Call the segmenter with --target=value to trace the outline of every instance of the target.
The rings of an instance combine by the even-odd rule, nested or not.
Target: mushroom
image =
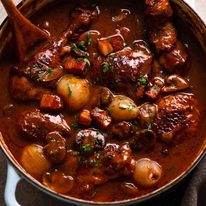
[[[89,155],[93,153],[95,149],[96,150],[103,149],[105,145],[105,138],[103,134],[98,130],[94,129],[90,128],[92,129],[87,129],[79,131],[76,136],[76,144],[82,154]]]
[[[73,188],[74,182],[74,178],[72,176],[68,176],[63,173],[64,172],[58,171],[54,171],[52,172],[48,172],[43,175],[43,184],[47,186],[49,188],[59,193],[60,193],[64,194],[68,192]]]
[[[65,142],[66,142],[64,138],[58,133],[60,132],[50,132],[46,137],[46,142],[48,143],[44,148],[44,152],[46,156],[50,161],[54,163],[58,163],[62,162],[66,155],[66,146]]]
[[[190,86],[189,85],[186,80],[179,76],[180,75],[173,74],[175,75],[170,75],[170,76],[166,78],[165,82],[166,84],[162,89],[162,91],[167,93],[168,92],[174,92],[186,89]]]

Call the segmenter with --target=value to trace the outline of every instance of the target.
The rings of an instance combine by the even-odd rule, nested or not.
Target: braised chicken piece
[[[132,124],[132,123],[124,121],[120,122],[113,124],[110,130],[111,134],[114,138],[118,138],[123,140],[126,139],[130,138],[134,133],[135,130],[133,125]]]
[[[145,8],[146,6],[145,13],[148,15],[154,16],[167,17],[171,17],[173,13],[170,3],[170,1],[168,0],[145,0]]]
[[[50,40],[47,44],[36,53],[27,61],[22,63],[19,67],[19,72],[24,75],[38,82],[50,82],[59,79],[63,74],[63,68],[61,64],[62,57],[61,56],[63,50],[66,45],[74,33],[81,29],[89,27],[92,21],[97,15],[97,10],[94,8],[90,9],[86,8],[77,8],[71,13],[71,20],[69,26],[61,36]]]
[[[48,114],[41,113],[38,109],[33,111],[23,112],[20,114],[19,123],[20,128],[22,133],[24,134],[29,138],[33,140],[44,140],[47,134],[50,132],[56,131],[65,134],[69,137],[70,132],[70,128],[64,119],[62,115],[56,115],[56,116]]]
[[[103,156],[102,163],[104,165],[105,169],[104,169],[107,174],[115,177],[122,175],[127,175],[131,174],[133,167],[133,163],[132,152],[130,146],[127,144],[123,144],[122,146],[118,147],[117,146],[108,144],[105,148],[103,152]]]
[[[93,63],[94,77],[92,78],[100,78],[103,82],[105,84],[110,88],[117,89],[117,88],[121,88],[127,84],[128,85],[138,81],[137,80],[140,76],[149,75],[151,71],[151,68],[153,57],[151,52],[146,46],[143,42],[139,42],[137,43],[136,43],[133,49],[129,48],[126,48],[118,52],[112,54],[105,58],[101,57],[97,57],[94,61]]]
[[[182,93],[178,93],[180,94],[177,94],[166,96],[161,99],[158,104],[158,111],[159,111],[156,118],[154,122],[154,130],[156,133],[158,138],[165,142],[171,142],[174,138],[178,139],[178,137],[186,137],[195,135],[199,127],[200,119],[200,109],[197,100],[194,95],[190,94]]]
[[[103,184],[111,179],[113,179],[122,176],[126,176],[132,173],[134,166],[134,161],[132,157],[132,152],[128,144],[123,145],[121,146],[114,144],[109,144],[105,146],[104,150],[97,153],[96,154],[85,161],[83,161],[83,164],[85,168],[81,168],[81,172],[78,175],[78,181],[80,182],[82,191],[83,190],[91,190],[91,188],[95,185]]]
[[[16,100],[21,101],[36,101],[41,99],[44,94],[48,94],[51,93],[50,91],[40,86],[35,85],[34,83],[25,77],[24,76],[20,77],[16,75],[12,75],[10,78],[9,87],[11,96]]]
[[[172,23],[168,21],[161,24],[153,25],[153,27],[149,29],[148,35],[150,43],[153,45],[157,53],[159,53],[163,51],[170,51],[174,46],[177,38],[176,31]]]
[[[147,152],[151,152],[154,148],[156,143],[156,139],[157,139],[156,135],[153,131],[148,129],[144,129],[144,130],[137,131],[132,137],[133,138],[129,139],[129,143],[132,150],[133,151],[136,153],[143,150]]]
[[[166,52],[160,55],[159,60],[160,64],[164,67],[165,70],[170,73],[183,74],[188,71],[190,65],[189,56],[186,46],[181,43],[180,41],[176,42],[175,46],[170,52]]]

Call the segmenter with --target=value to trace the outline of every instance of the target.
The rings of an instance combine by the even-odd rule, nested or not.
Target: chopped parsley
[[[72,96],[72,91],[69,85],[68,88],[68,95],[69,97]]]
[[[148,114],[150,117],[153,116],[153,112],[151,108],[148,109]]]
[[[39,67],[39,66],[37,63],[32,66],[35,68]]]
[[[92,163],[93,163],[93,166],[99,166],[100,162],[101,162],[100,159],[94,159]]]
[[[73,155],[76,156],[80,155],[79,154],[79,152],[77,151],[73,151]]]
[[[115,57],[115,55],[116,54],[112,53],[108,55],[110,56],[108,57],[112,58],[113,61]]]
[[[40,81],[44,80],[43,79],[43,76],[39,76],[37,80]]]
[[[86,58],[77,58],[77,61],[84,61],[89,67],[90,65],[90,61]]]
[[[112,109],[108,108],[107,111],[109,115],[111,115],[113,111]]]
[[[138,86],[143,85],[147,85],[147,78],[144,76],[142,76],[138,78],[137,83]]]
[[[79,131],[80,129],[78,123],[73,123],[72,125],[71,123],[71,128],[76,131]]]
[[[82,50],[75,45],[73,48],[73,50],[77,56],[84,57],[89,57],[89,53],[85,51]]]
[[[92,153],[93,152],[93,148],[88,144],[84,144],[83,146],[82,144],[81,151],[87,153]]]
[[[109,71],[110,70],[110,66],[109,62],[105,61],[102,63],[102,66],[103,70],[101,70],[105,73]]]
[[[148,123],[147,125],[147,129],[150,130],[152,129],[152,123]]]
[[[85,50],[85,43],[86,45],[85,41],[79,41],[81,42],[77,43],[77,47],[81,49]]]
[[[46,73],[50,73],[48,74],[52,73],[52,68],[50,67],[48,67],[46,71],[48,72]]]
[[[91,35],[90,31],[89,33],[88,31],[87,40],[87,44],[88,46],[91,45],[92,40]]]
[[[151,88],[154,90],[158,90],[159,88],[159,86],[157,85],[155,85]]]

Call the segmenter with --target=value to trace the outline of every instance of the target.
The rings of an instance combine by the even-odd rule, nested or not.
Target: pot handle
[[[195,7],[195,0],[185,0],[185,1],[194,11]]]
[[[21,178],[17,173],[13,167],[8,163],[7,170],[7,176],[5,189],[4,196],[6,206],[19,206],[21,205],[17,202],[15,194],[17,185],[18,183],[21,179]]]

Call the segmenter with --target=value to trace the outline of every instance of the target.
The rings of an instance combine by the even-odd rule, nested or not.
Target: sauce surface
[[[1,90],[0,101],[0,130],[6,143],[14,156],[27,171],[38,180],[50,188],[60,193],[81,199],[106,202],[125,200],[141,196],[162,187],[182,173],[196,157],[205,139],[205,116],[202,108],[206,106],[206,99],[204,92],[206,85],[205,77],[206,73],[205,69],[206,62],[204,53],[195,39],[184,23],[174,14],[174,25],[177,31],[178,41],[187,46],[191,63],[190,70],[177,75],[185,80],[189,86],[185,89],[171,92],[161,92],[156,98],[146,95],[147,91],[156,85],[149,86],[155,77],[164,79],[178,72],[170,72],[162,66],[160,70],[152,73],[148,72],[150,66],[140,67],[140,73],[134,81],[126,78],[131,78],[128,71],[119,74],[119,69],[115,72],[109,71],[108,64],[118,68],[128,64],[132,67],[144,60],[144,64],[152,65],[164,52],[158,52],[148,39],[148,17],[150,22],[153,16],[145,17],[145,6],[143,1],[111,1],[107,0],[98,4],[99,13],[92,22],[91,26],[76,34],[68,41],[78,45],[82,33],[95,31],[99,33],[98,41],[105,40],[111,43],[111,36],[120,34],[124,41],[124,47],[128,46],[137,53],[132,53],[132,60],[124,60],[127,52],[122,55],[120,49],[114,50],[115,45],[111,53],[115,53],[114,57],[107,55],[94,42],[85,50],[90,54],[87,58],[79,56],[80,61],[87,59],[89,63],[87,71],[82,74],[69,71],[70,67],[63,64],[65,68],[61,77],[70,74],[81,79],[88,79],[90,92],[89,100],[79,109],[71,111],[77,104],[71,105],[66,99],[74,94],[73,86],[67,87],[67,98],[62,91],[58,92],[59,82],[57,88],[52,84],[43,82],[42,76],[31,80],[37,85],[49,91],[54,95],[60,96],[63,101],[63,109],[59,110],[42,109],[38,101],[20,101],[15,99],[11,90],[11,78],[16,74],[12,66],[18,65],[9,53],[0,60],[0,86]],[[69,132],[64,128],[55,137],[59,135],[64,139],[67,151],[62,161],[51,159],[46,156],[44,166],[48,163],[48,169],[44,169],[41,175],[29,172],[30,166],[26,167],[23,156],[26,146],[36,144],[45,148],[45,140],[41,138],[28,138],[28,130],[22,131],[23,126],[18,122],[23,112],[33,112],[36,108],[42,114],[47,114],[55,116],[62,114],[66,124],[70,127]],[[111,129],[124,119],[119,120],[121,113],[125,108],[118,108],[119,113],[118,117],[114,116],[115,109],[109,110],[110,106],[103,106],[98,102],[102,97],[102,87],[109,88],[114,96],[123,95],[132,99],[139,110],[145,102],[159,107],[155,117],[148,123],[143,116],[125,120],[133,125],[135,131],[132,135],[124,133],[122,138],[119,129],[116,133]],[[40,28],[46,29],[54,38],[60,37],[72,20],[69,14],[75,6],[75,2],[63,1],[41,11],[31,19]],[[157,183],[148,187],[139,183],[139,179],[135,177],[137,161],[146,158],[159,164],[162,172]],[[77,136],[83,141],[79,133],[83,130],[86,140],[85,129],[94,128],[98,130],[98,134],[93,135],[99,141],[97,145],[92,143],[92,149],[89,141],[83,144],[77,141]],[[177,97],[181,100],[175,100],[176,105],[185,105],[184,109],[173,111],[170,107],[172,103],[168,104],[164,102],[162,108],[160,103],[164,98]],[[92,116],[92,123],[79,123],[80,115],[83,110],[89,111]],[[112,120],[108,127],[95,116],[102,114],[107,118],[111,116]],[[193,127],[195,131],[184,132],[188,129],[181,126],[182,121]],[[136,89],[142,86],[146,87],[142,96],[137,95]],[[147,140],[148,134],[143,132],[143,142],[138,140],[142,134],[138,134],[144,130],[152,131]],[[101,148],[101,134],[106,140],[105,145]],[[21,72],[17,74],[28,78],[29,72]],[[191,124],[190,119],[186,120],[188,113],[195,119]],[[78,55],[69,53],[64,60],[72,56]],[[172,128],[175,133],[165,135]],[[127,118],[135,108],[131,107]],[[102,167],[108,167],[108,171],[103,171]],[[142,58],[137,62],[135,55]],[[99,60],[102,70],[99,74]],[[154,108],[149,106],[149,113]],[[193,108],[187,109],[190,103]],[[123,19],[116,22],[117,17]],[[155,144],[151,143],[154,139],[155,132]],[[138,45],[133,46],[135,40]],[[93,137],[90,130],[88,134]],[[25,113],[22,118],[27,118]],[[123,157],[119,154],[123,151]],[[48,133],[52,131],[45,129]],[[58,183],[59,178],[63,179]],[[143,84],[147,80],[147,85]],[[88,91],[84,91],[82,96]],[[96,107],[104,111],[99,111]],[[119,16],[124,13],[123,17]]]

